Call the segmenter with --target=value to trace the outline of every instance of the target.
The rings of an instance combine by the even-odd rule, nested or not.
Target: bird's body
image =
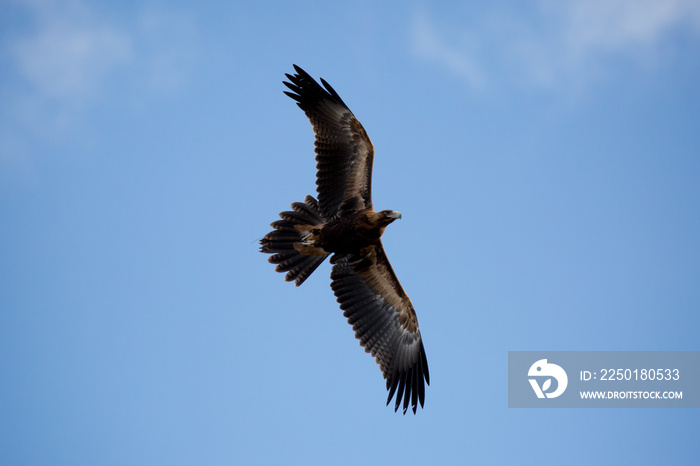
[[[325,252],[345,254],[360,254],[363,248],[379,244],[381,236],[384,232],[387,225],[400,217],[400,213],[393,211],[376,212],[370,208],[365,210],[351,213],[346,216],[337,218],[312,231],[313,239],[313,245],[322,247]]]
[[[317,183],[318,200],[306,195],[305,201],[292,203],[292,210],[280,213],[281,219],[270,224],[274,229],[261,240],[261,252],[273,254],[268,260],[277,265],[276,270],[287,273],[285,279],[300,285],[330,254],[333,266],[331,286],[361,345],[374,357],[387,381],[388,404],[396,392],[396,410],[403,403],[404,414],[410,403],[415,414],[418,402],[424,404],[425,384],[430,382],[427,361],[413,305],[400,284],[384,252],[380,238],[389,224],[402,216],[393,210],[374,211],[371,198],[371,176],[374,148],[363,127],[333,89],[322,79],[325,90],[303,70],[295,65],[296,75],[286,75],[290,82],[283,83],[293,92],[284,92],[294,99],[310,120],[316,137]]]

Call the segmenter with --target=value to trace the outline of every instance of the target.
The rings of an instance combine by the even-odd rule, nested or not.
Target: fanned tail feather
[[[329,254],[320,247],[313,245],[316,234],[326,221],[322,216],[316,199],[307,195],[304,202],[294,202],[291,206],[293,210],[279,213],[281,219],[270,224],[274,229],[261,240],[261,252],[271,254],[269,262],[277,265],[275,270],[279,272],[286,272],[285,281],[295,281],[295,286],[300,286],[325,259]]]

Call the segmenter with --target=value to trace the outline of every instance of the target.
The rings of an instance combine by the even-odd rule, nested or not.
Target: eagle
[[[302,202],[291,203],[292,210],[279,213],[281,219],[270,224],[273,230],[260,240],[262,253],[273,254],[267,259],[276,266],[275,271],[286,273],[285,280],[300,286],[331,253],[331,287],[361,346],[374,357],[385,379],[388,393],[387,406],[396,394],[395,411],[403,404],[403,415],[410,405],[415,415],[418,403],[424,405],[425,385],[429,383],[428,364],[414,306],[401,285],[388,260],[380,239],[387,226],[402,216],[399,212],[392,210],[375,211],[372,204],[371,181],[374,147],[364,128],[337,93],[325,80],[321,79],[322,87],[304,70],[294,64],[295,74],[286,74],[288,81],[282,82],[290,90],[283,92],[293,99],[310,120],[315,137],[317,199],[308,194]]]

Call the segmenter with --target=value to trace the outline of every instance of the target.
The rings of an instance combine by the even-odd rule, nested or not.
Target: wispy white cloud
[[[79,3],[73,2],[60,6],[57,2],[44,2],[34,1],[29,3],[32,7],[36,23],[35,31],[15,40],[10,49],[16,61],[18,75],[37,93],[49,98],[82,97],[94,91],[104,75],[112,69],[128,62],[133,56],[133,46],[131,37],[124,31],[98,18]]]
[[[465,79],[468,84],[476,89],[512,85],[533,86],[543,88],[560,88],[583,85],[607,73],[606,66],[613,60],[628,61],[645,66],[657,61],[660,50],[676,31],[689,31],[695,41],[700,35],[700,0],[577,0],[566,2],[542,0],[524,15],[521,9],[518,16],[498,9],[481,17],[468,19],[459,25],[454,18],[436,19],[425,7],[415,11],[412,30],[413,50],[416,56],[439,64]]]
[[[414,52],[421,57],[443,65],[459,76],[463,78],[473,87],[480,88],[484,86],[485,76],[478,58],[475,54],[478,47],[478,43],[468,30],[460,31],[461,38],[446,37],[434,22],[429,19],[423,12],[414,16],[413,32],[414,46]]]
[[[19,5],[30,15],[29,28],[19,30],[4,43],[1,56],[7,77],[0,92],[3,99],[3,114],[0,120],[0,162],[23,163],[39,141],[48,144],[72,138],[89,119],[88,115],[94,105],[110,95],[110,85],[130,85],[147,93],[170,92],[178,89],[186,81],[188,60],[193,56],[189,42],[193,36],[191,22],[175,14],[141,10],[118,19],[79,0],[28,0]]]
[[[193,44],[195,33],[193,24],[189,18],[177,13],[152,10],[145,10],[139,15],[137,36],[139,47],[137,51],[142,62],[148,85],[151,89],[163,92],[175,91],[185,85],[189,73],[192,68],[187,65],[192,63],[195,53]]]
[[[545,5],[546,9],[553,12],[562,19],[566,27],[566,40],[571,50],[586,53],[593,53],[597,50],[625,51],[634,48],[652,47],[673,29],[684,24],[696,28],[700,28],[700,1],[693,0],[581,0],[564,4],[549,0]]]

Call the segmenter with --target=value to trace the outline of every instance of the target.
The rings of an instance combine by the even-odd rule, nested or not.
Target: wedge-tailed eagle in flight
[[[284,93],[294,99],[310,120],[315,136],[317,200],[308,194],[304,201],[291,204],[292,210],[279,213],[281,219],[270,224],[274,229],[261,240],[261,252],[272,254],[268,261],[276,265],[276,272],[286,272],[285,280],[301,285],[326,258],[332,254],[331,287],[361,346],[374,357],[384,376],[388,393],[387,406],[396,394],[395,411],[402,405],[404,415],[410,404],[415,414],[418,403],[424,406],[425,384],[429,384],[428,365],[414,307],[395,274],[385,254],[380,238],[387,226],[402,215],[394,210],[374,211],[371,197],[371,178],[374,148],[362,125],[331,86],[321,78],[322,87],[305,71],[294,64],[296,75],[285,74],[289,81],[283,83],[292,91]]]

